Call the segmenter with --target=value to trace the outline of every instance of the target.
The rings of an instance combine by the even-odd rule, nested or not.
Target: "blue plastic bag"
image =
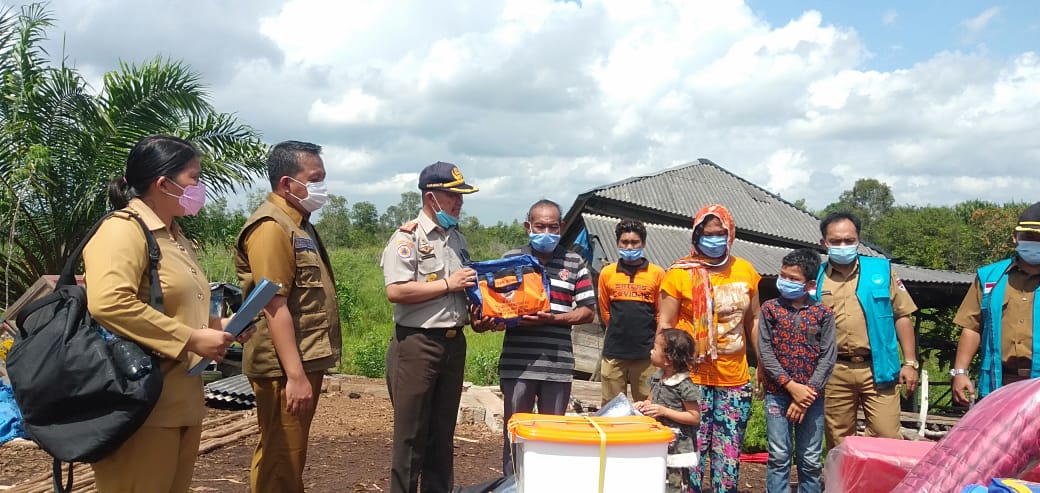
[[[0,445],[17,438],[25,438],[26,436],[22,423],[22,417],[19,409],[15,401],[12,388],[4,383],[0,382]]]
[[[967,486],[962,489],[960,493],[1040,493],[1040,483],[1016,479],[994,478],[988,487],[976,484]]]

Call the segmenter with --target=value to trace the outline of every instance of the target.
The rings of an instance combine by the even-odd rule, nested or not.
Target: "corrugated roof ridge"
[[[699,158],[698,161],[702,164],[710,165],[744,183],[764,193],[772,198],[780,201],[798,212],[808,215],[815,220],[820,221],[819,217],[804,209],[798,207],[794,204],[788,201],[779,195],[772,192],[732,172],[707,158]]]
[[[693,161],[660,170],[649,174],[630,177],[614,182],[589,189],[584,193],[592,193],[605,191],[610,189],[656,177],[669,172],[678,171],[696,164],[702,164],[701,160],[705,158],[699,158]]]
[[[585,193],[598,193],[654,178],[658,178],[668,174],[682,172],[699,165],[704,166],[710,166],[734,178],[745,185],[750,186],[771,198],[778,201],[800,213],[804,214],[817,221],[821,219],[814,214],[796,206],[782,197],[740,176],[707,158],[699,158],[695,160],[648,174],[639,176],[631,177],[591,189]],[[675,212],[655,207],[638,204],[649,209],[670,213]]]

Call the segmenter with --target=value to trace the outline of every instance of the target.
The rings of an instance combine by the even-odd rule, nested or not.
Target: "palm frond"
[[[203,115],[192,115],[186,120],[184,132],[181,136],[196,144],[203,155],[203,175],[214,196],[233,192],[252,183],[253,179],[266,173],[265,157],[268,149],[261,141],[257,132],[249,126],[239,124],[231,114],[208,113]]]
[[[0,226],[3,239],[0,244],[0,275],[4,275],[4,300],[28,287],[39,275],[59,272],[68,254],[107,207],[106,185],[111,178],[123,173],[130,148],[145,135],[173,134],[195,142],[203,156],[203,172],[213,198],[245,186],[262,173],[267,149],[254,129],[238,122],[233,115],[216,112],[209,101],[200,76],[183,63],[157,58],[137,66],[121,61],[119,69],[106,74],[99,94],[92,95],[79,72],[63,63],[53,68],[40,44],[53,21],[43,4],[30,4],[16,14],[10,9],[0,10]]]

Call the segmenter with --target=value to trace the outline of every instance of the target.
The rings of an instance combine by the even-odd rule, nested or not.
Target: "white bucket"
[[[509,424],[510,434],[516,446],[516,473],[518,492],[526,493],[663,493],[665,489],[667,445],[673,438],[673,432],[652,418],[641,416],[610,418],[519,414],[512,417]]]

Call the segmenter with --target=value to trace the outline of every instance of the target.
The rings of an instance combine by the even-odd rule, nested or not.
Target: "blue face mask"
[[[435,212],[436,220],[441,227],[445,229],[449,229],[458,225],[458,220],[442,210]]]
[[[554,251],[560,240],[560,235],[549,233],[533,233],[529,233],[530,240],[530,244],[534,250],[543,253],[549,253]]]
[[[701,236],[698,241],[698,250],[705,255],[711,258],[719,258],[725,256],[728,245],[728,236]]]
[[[620,260],[628,262],[634,262],[639,260],[643,257],[644,253],[644,249],[641,248],[637,249],[618,249]]]
[[[1036,265],[1040,265],[1040,241],[1029,241],[1019,240],[1016,247],[1016,252],[1023,261],[1029,264]]]
[[[792,281],[779,277],[777,277],[776,286],[781,296],[786,299],[791,300],[796,300],[806,295],[805,284]]]
[[[436,199],[436,195],[431,195],[439,210],[435,214],[436,221],[441,227],[447,230],[458,225],[458,219],[446,213],[440,205],[438,200]]]
[[[828,246],[828,254],[829,260],[841,265],[847,265],[853,263],[856,259],[858,255],[858,245],[851,245],[847,246]]]

